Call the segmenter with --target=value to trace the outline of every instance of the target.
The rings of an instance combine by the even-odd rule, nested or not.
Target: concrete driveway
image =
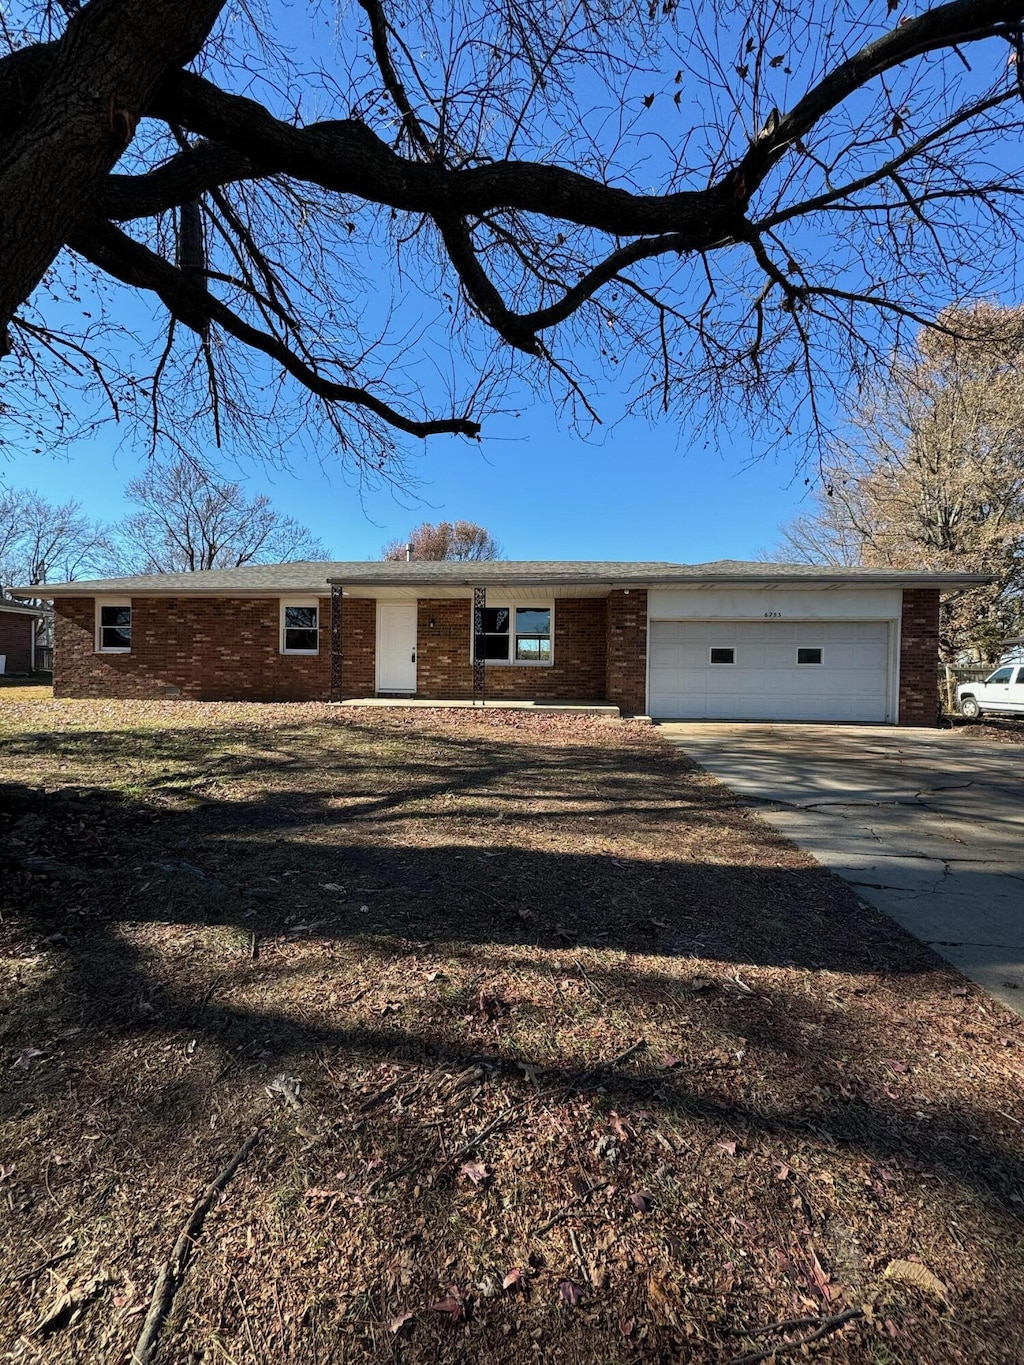
[[[862,899],[885,912],[1011,1008],[1024,1015],[1024,745],[986,741],[949,731],[756,723],[662,723],[660,733],[737,793],[755,800],[764,819],[855,887]]]

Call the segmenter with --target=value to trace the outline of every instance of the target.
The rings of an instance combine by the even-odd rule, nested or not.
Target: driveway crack
[[[915,798],[906,800],[883,800],[879,799],[858,801],[850,800],[825,800],[802,804],[798,803],[786,803],[796,805],[798,809],[811,810],[833,807],[852,808],[872,808],[913,806],[921,804],[916,795]]]
[[[939,940],[927,940],[922,941],[931,946],[954,947],[974,947],[998,949],[1014,952],[1021,952],[1021,944],[992,943],[971,941]]]

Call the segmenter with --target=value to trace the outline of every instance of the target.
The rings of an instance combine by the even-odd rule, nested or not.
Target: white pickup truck
[[[959,684],[956,692],[958,709],[965,718],[974,719],[986,712],[1024,715],[1024,664],[1002,665],[981,683],[972,682]]]

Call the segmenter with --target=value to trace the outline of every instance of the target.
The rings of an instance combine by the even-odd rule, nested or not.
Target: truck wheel
[[[960,712],[965,719],[974,720],[978,718],[980,714],[980,707],[976,699],[972,696],[966,696],[960,700]]]

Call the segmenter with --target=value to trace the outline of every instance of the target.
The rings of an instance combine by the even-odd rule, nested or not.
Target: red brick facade
[[[376,636],[377,606],[376,600],[344,597],[342,601],[340,629],[342,662],[340,696],[332,696],[332,700],[342,700],[347,697],[368,697],[374,695],[376,687]],[[327,650],[329,671],[330,642],[329,617],[325,616],[321,636],[321,651]]]
[[[899,724],[918,727],[935,727],[939,717],[938,667],[939,592],[935,589],[905,589],[903,593],[900,643]]]
[[[71,597],[55,600],[54,692],[57,697],[180,697],[195,700],[328,700],[330,692],[330,598],[320,598],[321,648],[317,655],[281,655],[280,650],[280,605],[278,599],[170,597],[132,598],[132,645],[130,653],[97,653],[95,647],[95,599]]]
[[[27,614],[0,610],[0,655],[6,657],[5,669],[7,674],[29,674],[32,666],[32,637],[36,622],[34,617]]]
[[[606,671],[606,694],[609,702],[620,707],[623,714],[643,714],[646,709],[647,657],[647,591],[634,589],[612,591],[607,602]]]
[[[95,599],[74,597],[55,600],[55,695],[62,697],[181,697],[194,700],[331,700],[331,599],[320,598],[320,652],[316,655],[282,655],[279,648],[280,608],[278,598],[132,598],[132,648],[128,654],[95,652]],[[606,607],[603,599],[565,599],[555,602],[552,666],[491,665],[486,672],[486,697],[494,699],[605,701],[606,695]],[[427,699],[470,699],[473,694],[471,603],[468,599],[422,599],[418,605],[417,697]],[[340,628],[342,663],[340,699],[373,696],[376,689],[376,600],[345,597],[342,601]]]
[[[557,599],[554,604],[554,633],[551,665],[492,664],[485,669],[485,697],[492,700],[576,701],[603,702],[606,697],[605,658],[605,601],[601,599]],[[472,603],[467,599],[420,599],[418,609],[417,697],[428,699],[470,699],[473,695],[472,640]]]
[[[432,699],[464,699],[472,697],[472,680],[471,625],[472,603],[466,599],[421,599],[418,603],[417,636],[417,696]]]
[[[320,649],[317,655],[283,655],[280,651],[280,603],[278,598],[133,597],[132,601],[132,648],[128,654],[95,652],[95,600],[83,596],[55,600],[55,694],[60,697],[181,697],[196,700],[334,700],[373,696],[376,690],[377,601],[371,598],[343,597],[340,617],[341,695],[332,697],[331,598],[320,597]],[[647,653],[647,594],[644,589],[614,590],[605,598],[555,598],[552,665],[488,665],[485,696],[491,700],[609,702],[628,715],[646,711]],[[422,598],[417,605],[417,699],[470,699],[473,695],[471,601],[467,598]],[[931,727],[938,715],[937,657],[938,591],[906,590],[903,595],[898,723]],[[10,672],[20,667],[9,657]]]

